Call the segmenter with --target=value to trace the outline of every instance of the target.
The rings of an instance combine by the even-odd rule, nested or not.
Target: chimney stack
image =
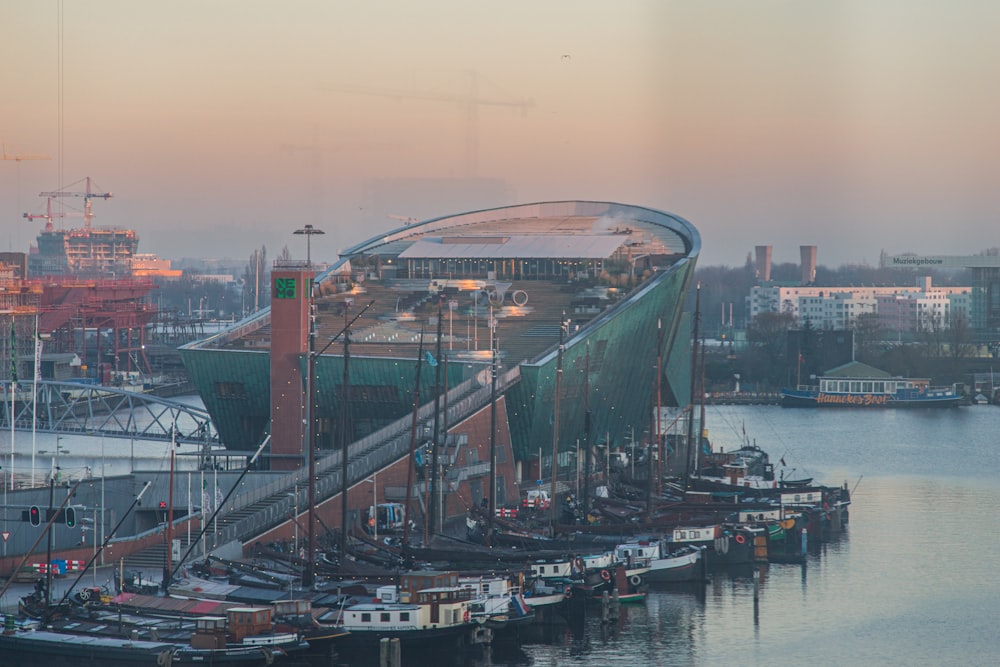
[[[817,253],[817,246],[813,245],[812,246],[804,245],[800,246],[801,262],[801,285],[807,285],[812,284],[815,280],[816,273]]]
[[[756,258],[756,273],[757,277],[760,282],[769,282],[771,278],[771,259],[772,247],[768,245],[760,245],[755,246]]]

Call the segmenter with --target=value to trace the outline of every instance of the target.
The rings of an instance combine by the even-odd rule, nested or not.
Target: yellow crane
[[[43,154],[28,154],[8,153],[7,148],[7,144],[3,143],[0,152],[0,160],[10,160],[18,162],[26,160],[51,160],[50,156]]]
[[[326,90],[401,99],[405,98],[456,103],[464,107],[466,126],[465,165],[466,176],[475,177],[478,167],[479,127],[479,106],[502,106],[519,108],[523,116],[534,103],[532,99],[506,99],[480,96],[478,71],[472,70],[463,70],[466,89],[465,93],[446,93],[431,91],[381,88],[358,85],[343,85],[323,86]]]

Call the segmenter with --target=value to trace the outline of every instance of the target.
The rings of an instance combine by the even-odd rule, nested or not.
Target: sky
[[[800,245],[817,245],[819,265],[877,264],[880,252],[970,255],[995,246],[1000,192],[1000,3],[984,0],[845,0],[834,2],[705,0],[389,1],[302,0],[34,1],[0,3],[0,134],[7,156],[48,155],[53,159],[0,161],[0,248],[26,251],[43,222],[21,218],[45,210],[44,190],[82,191],[85,176],[114,198],[94,201],[94,225],[136,229],[141,250],[169,258],[245,258],[262,245],[273,258],[286,245],[294,258],[306,258],[305,241],[293,231],[309,223],[326,234],[311,241],[313,260],[333,261],[339,251],[403,224],[402,219],[435,217],[495,206],[565,199],[613,201],[667,211],[689,220],[703,237],[700,265],[742,265],[755,245],[772,245],[774,263],[798,262]],[[69,215],[83,207],[81,198],[59,198]],[[83,220],[64,216],[55,225],[78,228]]]

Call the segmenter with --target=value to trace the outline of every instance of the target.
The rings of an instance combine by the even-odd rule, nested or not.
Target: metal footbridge
[[[90,435],[114,438],[160,441],[170,441],[173,436],[179,444],[198,444],[208,448],[222,447],[208,411],[202,408],[128,389],[71,382],[41,380],[16,383],[12,392],[10,380],[2,383],[3,403],[0,407],[0,428],[10,430],[12,422],[14,430],[34,430],[44,433]]]

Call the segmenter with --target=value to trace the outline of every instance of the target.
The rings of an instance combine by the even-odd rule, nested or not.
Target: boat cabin
[[[561,559],[548,561],[540,560],[530,563],[531,575],[534,578],[544,579],[561,578],[568,578],[574,576],[574,568],[573,561],[569,559]]]
[[[223,649],[227,646],[226,618],[217,616],[204,616],[195,618],[195,629],[191,636],[191,647],[198,649]]]
[[[629,543],[616,546],[615,551],[615,557],[629,567],[648,565],[650,561],[660,557],[660,547],[658,541],[643,541],[639,542]]]
[[[273,613],[271,608],[267,607],[262,608],[254,607],[235,607],[225,610],[231,643],[244,643],[244,638],[271,632],[273,628]]]

